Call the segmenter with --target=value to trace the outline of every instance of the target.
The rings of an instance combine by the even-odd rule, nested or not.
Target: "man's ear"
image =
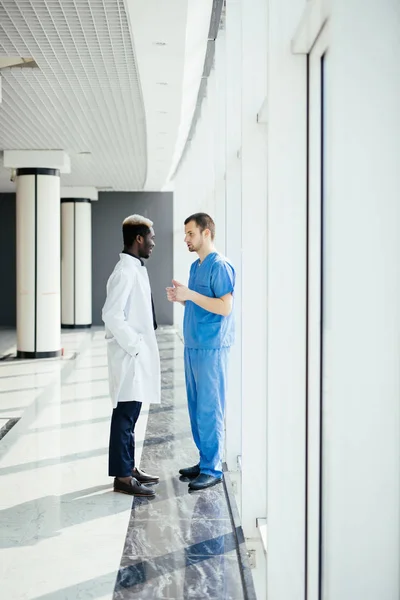
[[[136,241],[140,244],[142,244],[144,238],[142,237],[144,236],[138,235],[136,237]]]

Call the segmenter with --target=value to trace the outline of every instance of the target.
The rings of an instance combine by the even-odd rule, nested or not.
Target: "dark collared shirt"
[[[156,318],[154,303],[152,293],[151,294],[151,301],[152,307],[153,323],[154,329],[155,331],[158,327],[157,323]],[[121,253],[129,255],[140,261],[142,267],[144,267],[144,261],[138,256],[124,249]]]

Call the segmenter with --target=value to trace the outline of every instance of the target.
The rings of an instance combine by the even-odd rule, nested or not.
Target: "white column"
[[[228,394],[226,408],[226,460],[229,471],[235,471],[238,467],[238,460],[241,456],[241,385],[242,367],[241,344],[242,291],[241,290],[242,272],[241,183],[241,69],[241,9],[240,0],[227,0],[226,7],[226,30],[225,34],[226,50],[225,54],[226,66],[226,185],[225,189],[226,197],[226,235],[225,239],[227,255],[234,265],[237,273],[235,296],[235,307],[236,341],[231,350],[230,356],[228,386]]]
[[[61,352],[60,325],[60,179],[58,169],[40,168],[17,168],[17,211],[16,215],[17,227],[17,355],[21,358],[45,358],[59,356]]]
[[[92,244],[91,221],[91,200],[86,198],[61,198],[62,238],[61,267],[62,277],[62,328],[72,329],[77,328],[90,328],[92,321]]]
[[[225,184],[226,162],[226,59],[225,61],[226,48],[225,31],[220,29],[215,45],[215,57],[214,61],[215,65],[213,70],[215,91],[214,102],[211,125],[214,133],[215,183],[214,181],[216,236],[216,244],[217,248],[221,253],[226,254],[226,188]]]
[[[256,518],[266,518],[267,504],[267,337],[267,166],[267,146],[265,125],[257,123],[257,115],[267,94],[267,6],[265,0],[242,0],[242,211],[241,215],[242,237],[242,451],[242,523],[246,538],[257,535]]]
[[[306,436],[306,312],[307,240],[307,60],[305,56],[294,56],[291,52],[291,39],[297,28],[305,4],[304,0],[270,0],[268,8],[268,92],[267,96],[268,174],[268,303],[266,307],[268,323],[267,383],[268,387],[267,524],[268,533],[267,588],[269,600],[305,600],[305,523],[306,471],[305,458]]]

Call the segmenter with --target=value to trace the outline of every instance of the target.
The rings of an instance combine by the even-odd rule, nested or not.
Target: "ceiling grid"
[[[63,149],[71,156],[71,174],[62,176],[62,185],[88,185],[117,190],[142,190],[147,170],[146,125],[140,85],[124,0],[3,0],[0,4],[0,56],[33,57],[39,68],[15,68],[2,70],[3,86],[3,101],[0,105],[0,149]],[[8,171],[0,167],[0,191],[11,189]]]

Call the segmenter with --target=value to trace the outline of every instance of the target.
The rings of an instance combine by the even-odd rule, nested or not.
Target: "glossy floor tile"
[[[115,592],[114,600],[142,599],[159,599],[240,600],[244,598],[235,539],[223,485],[218,485],[202,492],[189,493],[187,480],[179,477],[179,468],[195,464],[198,459],[191,435],[186,403],[182,357],[182,344],[175,334],[165,333],[159,341],[168,348],[162,351],[163,385],[162,406],[150,408],[141,465],[145,470],[162,474],[162,480],[157,487],[157,497],[153,500],[134,499],[133,507]],[[166,371],[166,360],[173,362],[177,367]]]
[[[66,358],[60,360],[0,362],[0,416],[20,416],[18,423],[0,442],[0,598],[11,600],[50,598],[71,599],[112,597],[130,516],[131,498],[112,493],[112,481],[107,475],[107,451],[111,405],[109,398],[106,368],[106,351],[103,332],[95,330],[91,332],[67,333],[62,338]],[[138,435],[143,441],[147,418],[145,410],[138,426]]]
[[[241,600],[243,594],[233,531],[223,486],[219,485],[202,493],[189,494],[187,482],[179,479],[178,468],[196,463],[197,456],[191,437],[185,398],[182,343],[173,330],[161,330],[158,334],[162,364],[162,403],[143,410],[137,425],[137,457],[143,469],[160,474],[161,480],[154,500],[136,499],[112,492],[112,481],[107,475],[108,440],[111,405],[108,395],[106,351],[103,331],[94,329],[90,331],[63,333],[64,360],[0,362],[0,426],[10,418],[20,419],[0,442],[0,598],[10,600],[68,600],[187,599]],[[0,348],[10,349],[15,338],[9,330]]]

